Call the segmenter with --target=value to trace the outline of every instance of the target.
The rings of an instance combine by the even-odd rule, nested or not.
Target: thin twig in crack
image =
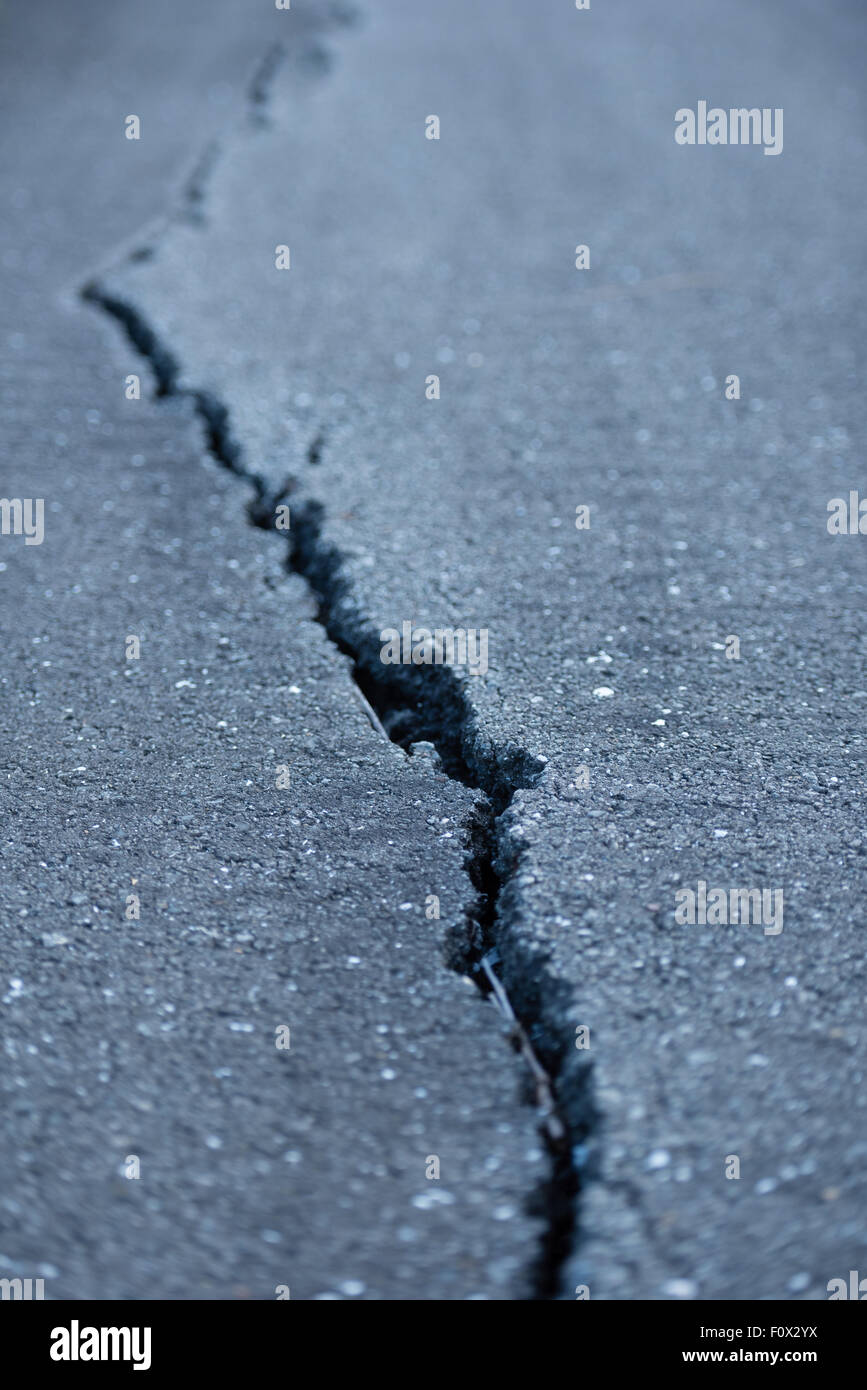
[[[537,1106],[544,1116],[544,1125],[551,1140],[560,1144],[566,1136],[565,1127],[556,1112],[554,1099],[548,1074],[538,1059],[527,1034],[514,1012],[506,990],[489,963],[488,956],[483,956],[480,961],[501,1011],[510,1023],[513,1035],[518,1042],[522,1053],[532,1072],[535,1081]]]
[[[553,1080],[537,1058],[523,1025],[517,1019],[505,989],[490,968],[490,961],[482,961],[493,994],[535,1082],[535,1097],[540,1129],[550,1151],[550,1173],[539,1188],[546,1220],[537,1261],[533,1265],[532,1283],[537,1296],[543,1300],[560,1296],[563,1264],[575,1241],[579,1178],[568,1127],[555,1109]],[[248,469],[239,440],[231,432],[228,408],[209,391],[183,386],[179,362],[133,305],[93,283],[82,289],[82,295],[119,321],[133,345],[150,362],[156,381],[156,396],[186,396],[194,402],[204,432],[204,441],[214,460],[252,486],[256,501],[247,514],[253,523],[272,530],[275,506],[295,488],[295,479],[288,479],[281,493],[273,494],[261,476]],[[516,789],[534,785],[543,764],[523,751],[520,760],[502,766],[500,758],[480,757],[472,763],[463,756],[463,740],[470,714],[465,693],[454,682],[448,686],[428,684],[421,703],[426,712],[414,741],[456,746],[450,778],[482,792],[503,815]],[[337,650],[349,659],[348,674],[361,668],[361,654],[370,639],[370,632],[360,632],[354,622],[345,624],[339,600],[343,592],[342,560],[336,549],[323,541],[320,532],[321,506],[313,501],[300,508],[289,557],[289,568],[305,580],[316,603],[316,618]],[[494,865],[494,833],[489,830],[486,842],[475,847],[476,868],[485,882],[486,921],[478,924],[493,940],[496,904],[503,882]],[[390,737],[361,689],[353,684],[370,724],[383,737],[403,747],[404,737]],[[386,711],[395,709],[389,688],[371,681],[372,698]]]
[[[379,732],[386,740],[390,741],[389,736],[373,708],[367,700],[360,688],[353,682],[352,688],[355,692],[364,709],[373,728]]]

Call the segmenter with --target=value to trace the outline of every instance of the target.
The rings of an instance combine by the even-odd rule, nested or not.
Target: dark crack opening
[[[530,1202],[531,1211],[543,1220],[543,1236],[531,1273],[534,1300],[551,1300],[563,1296],[562,1265],[575,1250],[580,1174],[576,1158],[594,1121],[583,1084],[568,1106],[557,1098],[567,1043],[544,1023],[540,981],[527,975],[510,997],[498,971],[502,933],[501,898],[518,862],[501,850],[501,823],[517,790],[535,785],[544,766],[518,746],[479,751],[471,708],[455,671],[449,666],[386,666],[380,661],[377,634],[357,610],[339,552],[322,535],[324,510],[320,502],[302,498],[292,505],[286,568],[304,579],[317,602],[316,616],[333,645],[350,660],[353,679],[386,736],[409,752],[415,743],[433,744],[444,774],[479,793],[467,826],[465,868],[475,893],[462,927],[452,930],[445,943],[446,964],[473,979],[482,993],[493,998],[507,1022],[510,1042],[526,1063],[529,1099],[536,1107],[550,1163],[548,1175]],[[134,347],[152,366],[157,396],[186,395],[194,401],[211,457],[248,483],[254,492],[247,508],[249,523],[275,532],[276,508],[285,498],[299,494],[300,481],[290,476],[281,488],[269,489],[262,478],[245,467],[241,446],[232,433],[228,410],[214,394],[181,385],[180,365],[134,307],[91,281],[80,294],[120,323]],[[307,463],[318,465],[326,442],[320,431],[308,448]]]

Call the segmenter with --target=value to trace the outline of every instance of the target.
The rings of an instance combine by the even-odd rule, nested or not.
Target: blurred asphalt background
[[[561,0],[296,2],[289,12],[236,0],[0,5],[2,371],[0,496],[45,498],[44,544],[0,536],[4,742],[2,759],[0,1277],[46,1277],[48,1297],[79,1298],[299,1298],[424,1299],[608,1298],[824,1299],[828,1280],[865,1266],[864,930],[865,537],[827,534],[827,501],[867,487],[864,471],[864,9],[851,3],[594,3],[586,13]],[[498,971],[555,1083],[569,1145],[552,1170],[528,1080],[495,1008],[450,962],[476,892],[464,865],[466,824],[482,788],[494,798]],[[396,699],[378,659],[380,629],[404,622],[489,629],[490,671],[420,686],[416,724],[461,765],[409,754],[373,729],[354,690],[349,650],[390,728]],[[784,153],[675,145],[674,111],[697,104],[784,108]],[[784,928],[675,925],[675,890],[708,884],[785,890]],[[246,522],[252,489],[291,502],[295,573],[285,572],[285,543]],[[212,457],[190,391],[222,406],[242,479]],[[94,282],[154,356],[157,375],[119,322],[80,296]],[[154,397],[170,353],[173,394]],[[142,376],[142,399],[123,397],[130,372]],[[141,660],[124,660],[127,635],[141,636]],[[574,269],[576,244],[590,245],[591,269]],[[286,243],[292,270],[275,270],[274,247]],[[141,140],[124,139],[128,114],[141,117]]]

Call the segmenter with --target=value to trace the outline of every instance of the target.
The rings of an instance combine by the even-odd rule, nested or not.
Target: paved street
[[[560,0],[365,0],[357,6],[81,5],[76,15],[52,0],[49,16],[0,10],[4,127],[2,497],[45,499],[43,543],[0,536],[5,707],[0,961],[2,1076],[0,1275],[43,1276],[61,1298],[301,1299],[826,1299],[828,1280],[865,1266],[864,934],[865,546],[855,533],[829,534],[829,502],[867,494],[864,466],[864,12],[854,3],[594,3],[586,13]],[[676,111],[766,111],[756,144],[678,144]],[[464,662],[437,662],[436,631],[468,633]]]

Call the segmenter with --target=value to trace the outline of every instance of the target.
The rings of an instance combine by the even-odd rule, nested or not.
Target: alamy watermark
[[[765,935],[777,935],[783,930],[783,889],[735,888],[709,888],[705,880],[698,880],[697,891],[688,888],[676,890],[675,921],[678,925],[729,925],[744,924],[763,925]]]
[[[79,1320],[73,1318],[69,1326],[56,1326],[51,1332],[50,1358],[55,1361],[131,1361],[133,1371],[150,1369],[151,1363],[151,1351],[152,1331],[151,1327],[81,1326]]]
[[[400,628],[386,628],[381,631],[380,640],[383,644],[380,655],[383,664],[433,664],[466,667],[471,675],[485,674],[488,669],[488,629],[438,628],[433,630],[415,626],[410,622],[404,621]]]
[[[830,1301],[845,1300],[863,1301],[867,1300],[867,1278],[860,1278],[858,1270],[850,1270],[848,1280],[842,1277],[837,1277],[830,1280],[826,1286]]]
[[[44,499],[18,498],[1,498],[0,503],[0,534],[5,535],[13,534],[17,536],[24,535],[26,545],[40,545],[44,538]]]
[[[857,490],[849,490],[848,499],[838,497],[830,499],[827,505],[829,515],[826,523],[828,533],[834,535],[867,535],[867,498],[861,499]]]
[[[28,1278],[24,1279],[17,1277],[12,1279],[6,1278],[0,1279],[0,1300],[20,1301],[45,1300],[45,1278]]]
[[[679,108],[675,114],[675,141],[682,145],[763,144],[765,155],[779,155],[783,149],[783,108],[732,108],[728,110],[714,107],[709,110],[707,102],[701,99],[695,112],[690,108]]]

